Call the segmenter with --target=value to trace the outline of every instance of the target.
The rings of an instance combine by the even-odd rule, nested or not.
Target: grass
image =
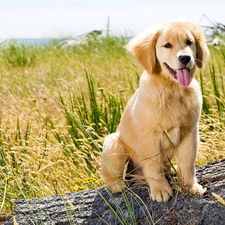
[[[49,195],[64,194],[74,191],[95,188],[103,184],[99,173],[100,155],[104,136],[114,131],[118,124],[126,102],[138,86],[139,76],[142,70],[125,50],[126,38],[110,37],[92,41],[86,44],[63,50],[52,45],[38,47],[19,45],[2,46],[0,50],[0,74],[1,78],[0,91],[0,207],[0,213],[12,213],[11,199],[38,197]],[[197,164],[201,165],[211,161],[219,160],[224,157],[225,139],[224,135],[225,127],[224,109],[225,103],[224,79],[225,75],[225,49],[221,47],[221,51],[211,48],[212,58],[210,63],[203,73],[198,73],[197,79],[200,81],[203,94],[203,107],[200,125],[200,136],[201,140]]]

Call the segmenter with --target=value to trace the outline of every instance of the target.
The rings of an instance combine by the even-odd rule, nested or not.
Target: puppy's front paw
[[[200,184],[197,183],[193,184],[193,185],[190,189],[190,193],[193,194],[200,194],[200,195],[204,194],[204,193],[207,189],[202,187]]]
[[[166,185],[159,184],[161,185],[157,185],[158,187],[151,188],[151,197],[153,201],[162,202],[167,202],[173,194],[172,188],[170,186]]]
[[[120,192],[124,190],[126,187],[127,186],[125,181],[123,180],[116,180],[118,181],[113,182],[115,183],[109,184],[106,186],[114,193]]]

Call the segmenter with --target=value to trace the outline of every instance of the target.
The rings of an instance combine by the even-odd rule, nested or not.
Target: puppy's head
[[[128,45],[128,49],[132,52],[139,62],[149,74],[160,74],[167,78],[179,83],[183,86],[188,86],[192,79],[196,70],[196,67],[201,68],[205,65],[209,57],[209,51],[207,47],[205,37],[203,32],[201,28],[194,24],[189,22],[178,22],[176,23],[172,23],[165,25],[161,25],[154,28],[134,38]]]

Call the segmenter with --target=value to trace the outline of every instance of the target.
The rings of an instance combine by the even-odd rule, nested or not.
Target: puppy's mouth
[[[190,83],[191,82],[190,69],[185,67],[185,68],[176,69],[172,69],[166,62],[165,64],[167,68],[176,80],[178,80],[178,83],[183,86],[188,86]]]

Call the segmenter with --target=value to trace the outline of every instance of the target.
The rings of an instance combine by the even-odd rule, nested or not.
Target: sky
[[[0,39],[15,38],[43,38],[76,36],[94,30],[105,30],[107,26],[107,19],[110,18],[110,30],[115,34],[136,34],[157,24],[171,22],[181,20],[188,20],[203,25],[212,25],[206,18],[202,19],[205,14],[213,22],[219,22],[225,24],[225,0],[192,0],[184,1],[178,0],[129,0],[6,0],[0,0],[0,19],[1,23],[0,34]]]

